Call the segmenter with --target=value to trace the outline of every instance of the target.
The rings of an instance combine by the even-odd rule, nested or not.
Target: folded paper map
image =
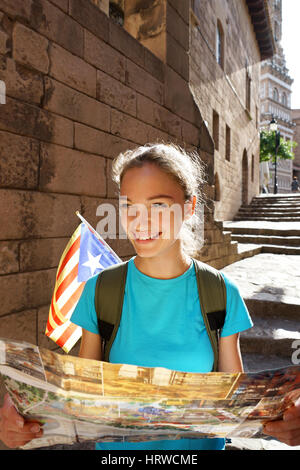
[[[28,443],[22,448],[27,449],[86,441],[143,441],[167,439],[214,437],[263,437],[262,426],[264,422],[281,418],[283,412],[300,398],[300,367],[296,366],[253,373],[189,373],[157,367],[149,368],[126,364],[116,364],[80,358],[47,350],[28,343],[0,338],[0,373],[7,389],[18,411],[25,417],[43,423],[43,436]]]

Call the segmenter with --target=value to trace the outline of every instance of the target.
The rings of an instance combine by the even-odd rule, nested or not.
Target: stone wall
[[[121,151],[151,141],[161,140],[177,142],[189,149],[196,149],[207,163],[209,183],[205,189],[210,200],[205,215],[205,230],[206,244],[201,254],[202,260],[222,268],[236,251],[236,246],[222,230],[222,225],[214,223],[213,150],[210,138],[189,88],[184,69],[179,73],[174,64],[174,48],[165,62],[159,59],[121,27],[116,24],[92,2],[85,0],[18,0],[0,2],[0,79],[6,83],[6,103],[0,105],[0,218],[2,222],[0,230],[0,287],[1,301],[0,314],[1,336],[25,340],[53,349],[58,349],[44,334],[58,263],[69,238],[80,222],[74,212],[78,210],[95,228],[100,219],[95,214],[97,206],[104,201],[118,205],[118,199],[110,177],[111,160]],[[189,29],[189,17],[179,1],[169,0],[168,9],[172,22],[171,31],[176,34],[176,20]],[[107,240],[122,259],[127,259],[135,253],[127,240]],[[168,32],[168,45],[175,41]]]
[[[213,112],[217,117],[215,127],[218,127],[218,143],[215,141],[215,176],[219,187],[215,205],[215,218],[221,220],[232,220],[242,203],[248,203],[259,193],[259,114],[260,104],[259,91],[260,69],[260,54],[246,2],[224,2],[220,0],[205,1],[195,0],[190,31],[190,85],[197,103],[211,135],[214,136]],[[216,34],[218,24],[223,32],[223,42],[224,64],[218,65],[216,54]],[[247,74],[251,84],[250,102],[247,106],[246,92],[247,88]]]

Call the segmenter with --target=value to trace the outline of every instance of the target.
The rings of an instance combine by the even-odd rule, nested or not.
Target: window
[[[220,21],[220,20],[217,21],[216,36],[216,59],[218,64],[224,69],[224,62],[225,64],[224,55],[224,33],[222,25]]]
[[[215,148],[215,150],[219,150],[219,117],[218,113],[214,110],[213,111],[213,137]]]
[[[251,180],[253,183],[254,179],[254,172],[255,158],[253,154],[252,153],[251,166]]]
[[[226,126],[225,143],[225,156],[226,160],[230,161],[231,145],[231,130],[229,126],[227,124]]]
[[[246,69],[246,108],[250,113],[251,105],[251,77],[248,69]]]
[[[282,104],[285,106],[287,106],[287,96],[285,92],[283,92],[282,97]]]
[[[278,90],[275,86],[273,89],[273,100],[275,101],[279,101],[279,95]]]

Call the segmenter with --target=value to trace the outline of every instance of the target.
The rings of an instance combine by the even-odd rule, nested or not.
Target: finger
[[[297,430],[291,431],[284,433],[275,433],[271,436],[282,442],[290,446],[300,446],[300,431],[299,429]]]
[[[5,429],[16,434],[21,434],[19,435],[26,434],[30,434],[39,432],[41,428],[40,424],[35,422],[25,422],[22,428],[20,428],[16,427],[14,423],[6,420],[5,425]]]
[[[24,419],[17,411],[11,399],[8,394],[6,394],[4,400],[4,402],[2,410],[2,419],[5,419],[14,424],[16,428],[22,428],[24,424]]]
[[[22,446],[36,438],[42,437],[43,433],[42,429],[37,433],[27,432],[17,433],[13,431],[6,431],[5,435],[3,437],[3,441],[8,447],[13,448],[19,447]]]
[[[281,433],[290,431],[300,429],[300,422],[299,418],[295,419],[286,421],[283,420],[266,423],[264,427],[264,432],[268,433],[272,433],[276,432],[277,433]]]
[[[293,406],[287,410],[286,411],[283,416],[283,420],[286,421],[292,420],[296,418],[300,418],[300,406]]]

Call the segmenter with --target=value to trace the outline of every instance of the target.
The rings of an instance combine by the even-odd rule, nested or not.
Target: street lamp
[[[275,132],[275,158],[274,181],[274,194],[277,194],[278,190],[277,177],[277,155],[280,142],[280,133],[278,130],[278,126],[276,121],[273,117],[272,119],[269,126],[271,132]]]

